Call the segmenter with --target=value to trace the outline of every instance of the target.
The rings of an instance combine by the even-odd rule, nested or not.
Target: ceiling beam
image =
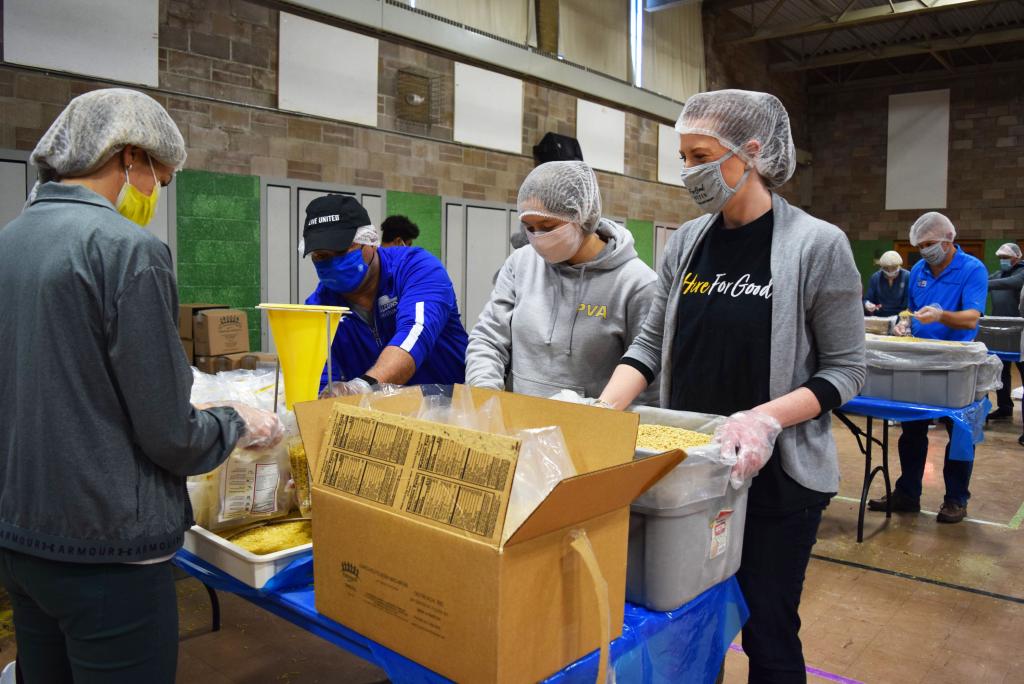
[[[949,83],[951,79],[956,79],[977,76],[987,76],[995,73],[1016,72],[1024,68],[1024,61],[1010,61],[998,64],[986,64],[958,67],[951,73],[944,70],[937,70],[913,74],[900,72],[896,75],[854,79],[832,86],[822,84],[808,85],[809,94],[819,94],[829,92],[869,89],[887,86],[905,84],[917,84],[929,82]]]
[[[974,34],[967,41],[957,38],[946,38],[935,40],[917,41],[900,45],[894,45],[871,49],[847,51],[801,61],[776,63],[771,65],[771,71],[788,72],[824,68],[833,66],[916,55],[930,55],[931,53],[971,47],[983,47],[1020,41],[1024,40],[1024,29],[1018,28],[1008,30],[994,31]]]
[[[788,38],[807,34],[891,21],[897,19],[908,19],[945,11],[994,3],[1001,0],[936,0],[930,5],[924,5],[915,0],[875,6],[861,9],[847,9],[844,13],[823,19],[817,19],[807,22],[798,22],[770,27],[761,27],[752,32],[727,34],[722,37],[719,42],[725,44],[740,44]]]

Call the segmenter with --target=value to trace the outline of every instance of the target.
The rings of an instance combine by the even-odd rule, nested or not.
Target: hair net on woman
[[[1016,258],[1018,259],[1022,258],[1022,249],[1015,243],[1005,243],[997,249],[996,254],[997,257],[1012,258]]]
[[[903,262],[902,258],[898,252],[891,250],[882,254],[878,261],[879,266],[886,268],[886,267],[891,268],[902,266]]]
[[[537,166],[522,183],[517,202],[521,219],[528,216],[550,218],[580,225],[584,232],[591,233],[595,231],[601,217],[601,200],[595,173],[588,164],[577,161],[554,161]]]
[[[156,100],[141,92],[119,87],[92,91],[74,98],[61,113],[40,140],[31,155],[31,160],[39,170],[39,177],[41,182],[84,175],[96,169],[127,145],[137,145],[165,165],[178,169],[184,164],[186,157],[185,143],[179,129],[168,113]]]
[[[780,100],[771,94],[744,90],[730,89],[700,93],[690,96],[674,128],[678,133],[707,135],[715,138],[745,161],[751,163],[770,189],[779,187],[792,177],[796,164],[795,147],[792,138],[788,113]],[[748,143],[753,140],[760,144],[760,149],[756,154],[749,149]]]
[[[947,241],[951,242],[955,239],[956,231],[951,221],[943,214],[936,212],[927,212],[915,221],[910,230],[910,243],[917,248],[922,242],[931,241]]]

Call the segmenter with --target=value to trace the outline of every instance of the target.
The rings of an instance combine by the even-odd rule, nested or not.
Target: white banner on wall
[[[85,2],[78,0],[3,0],[3,59],[8,62],[154,87],[158,85],[158,0],[92,0]]]
[[[624,174],[625,118],[625,112],[584,100],[577,99],[577,137],[583,153],[584,160],[594,168],[620,174]]]
[[[680,156],[680,137],[673,127],[659,123],[658,150],[658,182],[682,187],[681,172],[684,163]]]
[[[279,56],[279,108],[287,110],[372,126],[378,126],[378,39],[281,12],[280,17]]]
[[[521,80],[461,63],[456,63],[454,72],[455,78],[454,101],[454,141],[517,154],[522,154],[523,84]]]
[[[945,89],[894,95],[889,96],[886,182],[886,210],[915,209],[941,209],[947,206],[950,111],[950,91]]]

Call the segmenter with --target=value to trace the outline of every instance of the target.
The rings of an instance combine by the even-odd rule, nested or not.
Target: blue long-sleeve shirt
[[[875,312],[873,316],[887,317],[896,315],[907,308],[908,296],[909,271],[901,268],[891,285],[889,281],[881,271],[877,271],[871,276],[865,297],[865,301],[881,305],[882,308]]]
[[[339,324],[332,345],[331,362],[332,380],[337,381],[352,380],[366,373],[375,363],[386,346],[396,346],[409,353],[414,359],[416,371],[406,385],[433,384],[450,385],[464,382],[465,358],[468,336],[462,324],[452,283],[441,262],[422,248],[379,248],[380,274],[378,292],[372,313],[373,326],[354,312],[344,317]],[[320,284],[305,303],[352,307],[345,297]],[[321,388],[328,382],[326,366],[321,381]]]

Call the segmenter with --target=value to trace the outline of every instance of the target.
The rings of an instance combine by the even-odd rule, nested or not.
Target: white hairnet
[[[795,170],[796,158],[788,114],[781,101],[773,95],[760,92],[728,89],[695,94],[688,99],[674,129],[681,134],[698,134],[714,137],[746,161],[751,163],[770,189],[779,187],[791,178]],[[760,143],[760,150],[755,153],[748,144],[751,140]]]
[[[928,241],[954,241],[956,234],[955,228],[950,220],[944,215],[938,212],[927,212],[915,221],[910,230],[910,241],[913,246],[917,247],[920,243]]]
[[[1022,255],[1021,248],[1015,243],[1005,243],[998,248],[996,252],[996,257],[1013,258],[1021,259]]]
[[[882,254],[878,261],[879,266],[889,268],[902,266],[903,260],[898,252],[891,250]]]
[[[601,199],[595,173],[588,164],[578,161],[556,161],[539,165],[523,180],[518,197],[518,209],[521,219],[527,216],[544,217],[578,224],[587,233],[595,232],[601,217]]]
[[[61,113],[42,137],[32,153],[31,160],[39,170],[40,180],[44,181],[85,175],[104,163],[114,154],[128,145],[138,146],[162,163],[177,170],[184,164],[186,157],[185,143],[179,129],[165,109],[156,100],[143,93],[125,88],[111,88],[92,91],[74,98]]]

